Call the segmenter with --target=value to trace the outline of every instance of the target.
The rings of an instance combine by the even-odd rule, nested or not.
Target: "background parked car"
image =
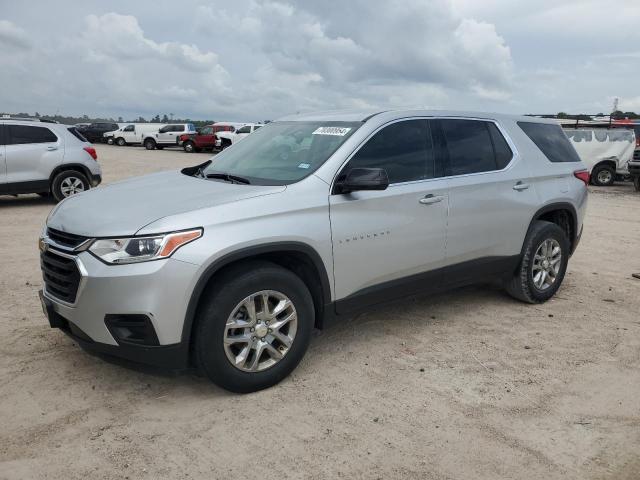
[[[120,127],[118,123],[108,122],[95,122],[83,128],[79,128],[79,130],[86,139],[91,142],[95,143],[104,141],[103,133],[118,130]]]
[[[97,160],[96,149],[80,134],[76,128],[61,124],[8,119],[0,119],[0,168],[0,194],[16,194],[37,193],[43,196],[53,195],[57,201],[96,186],[101,182],[101,170]]]
[[[117,130],[104,133],[105,141],[109,144],[115,144],[119,146],[141,144],[143,139],[144,134],[151,133],[155,133],[167,124],[153,123],[132,123],[122,127]]]
[[[238,124],[226,122],[217,122],[215,123],[201,128],[195,133],[181,135],[179,141],[185,151],[189,153],[196,152],[206,149],[214,149],[216,145],[216,134],[220,132],[234,132],[236,128],[240,128],[243,124]]]
[[[251,124],[246,124],[239,128],[234,131],[236,132],[230,131],[221,132],[216,135],[217,138],[216,147],[222,149],[227,148],[263,126],[263,124],[259,124],[249,123]]]
[[[190,123],[186,123],[182,124],[168,124],[161,128],[156,133],[147,133],[143,134],[142,143],[147,150],[161,149],[167,146],[178,146],[181,134],[195,134],[196,130],[195,126]]]
[[[595,185],[602,186],[608,186],[613,184],[617,177],[622,178],[629,174],[627,165],[633,157],[636,141],[634,130],[618,128],[613,129],[601,128],[568,128],[565,132],[582,160],[589,169],[591,182]]]

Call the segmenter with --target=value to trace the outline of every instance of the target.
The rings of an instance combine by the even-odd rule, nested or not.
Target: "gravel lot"
[[[294,374],[277,387],[247,396],[232,395],[191,374],[171,375],[127,369],[90,356],[60,332],[49,328],[39,306],[37,292],[41,285],[37,245],[38,234],[53,204],[36,196],[0,197],[0,296],[4,299],[0,314],[0,479],[52,478],[76,479],[129,478],[267,478],[572,479],[640,479],[640,281],[630,275],[640,271],[640,196],[627,184],[607,189],[592,189],[582,243],[571,261],[565,283],[554,300],[539,306],[522,305],[495,288],[475,287],[383,307],[316,334],[307,355]],[[148,152],[141,148],[97,146],[106,181],[199,163],[209,156],[169,150]]]

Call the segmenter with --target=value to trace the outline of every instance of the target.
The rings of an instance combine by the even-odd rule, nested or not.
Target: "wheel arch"
[[[571,254],[577,245],[578,237],[578,217],[576,209],[572,204],[565,202],[558,202],[543,206],[537,211],[530,222],[527,232],[528,235],[536,221],[541,220],[548,221],[557,225],[565,231],[569,239],[571,247]],[[523,252],[524,250],[524,241],[523,243]]]
[[[198,309],[201,302],[202,295],[210,284],[230,267],[243,263],[258,260],[269,261],[291,271],[299,277],[308,287],[313,299],[316,316],[315,323],[315,328],[322,328],[325,309],[331,302],[331,293],[328,273],[320,256],[314,248],[302,242],[279,242],[238,249],[225,255],[207,267],[197,281],[190,298],[184,320],[181,341],[191,345]]]
[[[59,174],[65,171],[78,171],[86,176],[90,183],[91,182],[92,174],[88,167],[80,163],[64,163],[57,166],[52,172],[49,178],[49,184],[51,189],[54,178]]]

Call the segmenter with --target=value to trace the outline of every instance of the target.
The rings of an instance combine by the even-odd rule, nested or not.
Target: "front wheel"
[[[591,174],[591,179],[593,184],[597,186],[609,186],[613,185],[615,181],[616,173],[614,168],[608,165],[597,165],[593,170]]]
[[[536,221],[525,239],[524,252],[515,275],[507,282],[506,289],[511,296],[526,303],[541,303],[547,301],[557,292],[565,276],[570,250],[570,243],[565,232],[556,224],[544,221]]]
[[[108,145],[112,145],[114,144],[114,140],[113,137],[109,137],[106,141],[106,142]]]
[[[275,385],[287,376],[298,364],[307,350],[314,322],[314,311],[312,298],[306,286],[299,277],[290,271],[268,262],[244,263],[229,270],[205,292],[203,304],[199,307],[195,341],[195,358],[198,366],[214,383],[230,391],[241,393],[253,392]]]

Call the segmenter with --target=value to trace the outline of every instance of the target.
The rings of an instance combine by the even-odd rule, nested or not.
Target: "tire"
[[[220,147],[220,151],[221,151],[231,146],[232,145],[231,141],[227,140],[228,139],[223,139]]]
[[[633,178],[633,182],[635,190],[639,192],[640,192],[640,176],[634,176]]]
[[[543,303],[549,299],[557,292],[565,276],[570,250],[570,243],[565,232],[556,224],[544,221],[535,221],[527,235],[524,242],[523,254],[519,265],[514,275],[505,286],[508,293],[513,297],[527,303]],[[543,279],[541,268],[545,268],[544,260],[536,259],[538,253],[545,253],[540,250],[545,242],[551,242],[546,245],[553,245],[553,252],[556,246],[560,248],[558,265],[553,282],[549,285],[545,284],[553,277],[547,273]],[[539,285],[536,281],[535,272],[539,272],[541,276],[536,278],[541,279],[546,283]],[[551,260],[557,258],[550,254]],[[543,259],[547,260],[545,255],[541,255]],[[553,270],[553,266],[549,265],[549,269]],[[552,253],[550,248],[547,252]]]
[[[610,186],[614,184],[616,177],[616,173],[614,168],[608,165],[597,165],[591,173],[591,180],[594,185],[599,186]]]
[[[106,142],[108,145],[112,145],[114,144],[114,140],[113,137],[109,137],[106,141]]]
[[[120,137],[116,140],[116,144],[119,146],[126,146],[126,142],[124,138]]]
[[[68,197],[80,192],[89,190],[91,187],[89,180],[83,173],[73,170],[68,171],[64,171],[55,176],[52,183],[52,193],[56,201],[58,202]]]
[[[314,308],[312,298],[306,286],[298,276],[288,270],[267,262],[249,262],[233,267],[205,291],[196,319],[197,323],[194,342],[194,356],[197,367],[213,382],[224,389],[238,393],[248,393],[271,387],[279,382],[295,369],[307,350],[314,322]],[[257,301],[252,303],[259,320],[263,303],[261,294],[269,290],[269,309],[273,310],[282,298],[273,295],[284,296],[292,305],[271,320],[273,325],[294,312],[297,318],[285,324],[277,331],[292,336],[293,340],[288,348],[274,335],[265,332],[268,324],[263,318],[262,323],[248,322],[256,327],[250,333],[250,327],[235,329],[226,328],[231,315],[240,309],[239,314],[249,318],[247,309],[240,304],[256,293]],[[252,344],[253,351],[246,342],[225,343],[225,335],[247,335],[247,339],[256,338],[253,333],[258,337]],[[262,350],[256,361],[256,350],[264,346],[258,335],[270,343],[272,348]],[[272,353],[283,355],[278,361],[273,358]],[[232,364],[232,358],[239,362],[239,368]]]
[[[156,142],[152,139],[145,139],[144,143],[144,147],[148,150],[154,150],[156,147]]]
[[[194,143],[190,141],[188,141],[183,144],[183,148],[185,152],[190,153],[194,153],[192,152],[196,151]]]

